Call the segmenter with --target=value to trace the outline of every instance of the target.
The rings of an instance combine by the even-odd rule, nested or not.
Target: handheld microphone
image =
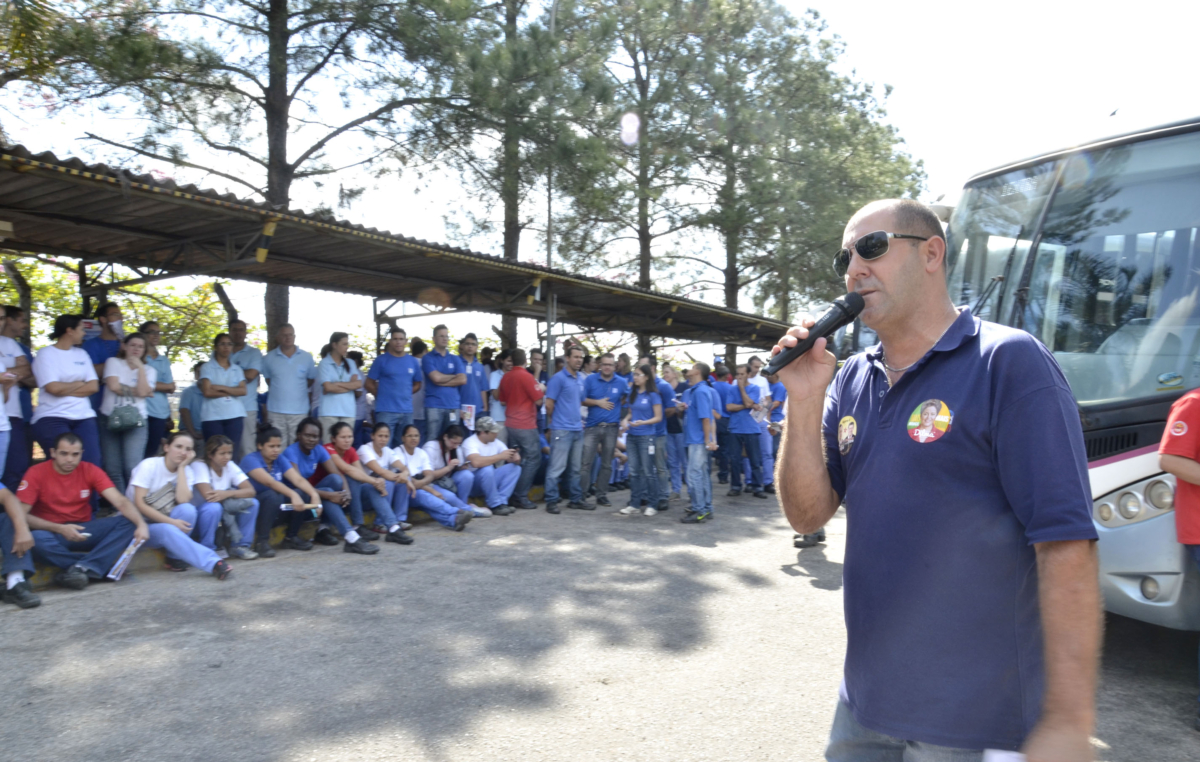
[[[817,339],[829,336],[842,327],[850,323],[860,314],[864,307],[863,297],[854,291],[835,300],[829,310],[821,316],[809,330],[809,336],[794,347],[782,351],[772,359],[767,368],[762,372],[766,375],[772,375],[811,349]]]

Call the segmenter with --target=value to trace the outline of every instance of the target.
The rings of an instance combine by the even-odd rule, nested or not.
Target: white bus
[[[978,317],[1032,332],[1055,354],[1077,399],[1085,436],[1106,608],[1111,612],[1176,629],[1200,630],[1200,575],[1176,538],[1173,504],[1175,479],[1159,469],[1157,451],[1171,403],[1200,382],[1200,118],[1047,154],[982,173],[969,181],[948,225],[948,275],[954,303],[970,305]]]

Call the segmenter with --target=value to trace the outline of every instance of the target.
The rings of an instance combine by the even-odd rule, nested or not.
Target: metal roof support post
[[[543,287],[543,296],[546,306],[546,319],[547,325],[546,334],[545,369],[548,375],[552,375],[554,364],[556,343],[555,326],[557,319],[557,298],[549,282],[544,282]]]

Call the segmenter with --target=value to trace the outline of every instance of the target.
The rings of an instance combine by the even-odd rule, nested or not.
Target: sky
[[[1195,30],[1200,27],[1200,2],[1127,3],[1011,0],[1004,3],[920,3],[870,0],[804,2],[782,1],[797,16],[813,7],[845,45],[841,68],[865,82],[894,88],[886,101],[887,121],[897,128],[910,154],[924,162],[928,178],[923,200],[954,199],[972,174],[1033,155],[1140,128],[1200,115],[1200,89],[1195,82]],[[371,191],[345,216],[373,227],[432,241],[448,241],[443,212],[459,201],[454,181],[444,178],[417,195],[404,179]],[[341,316],[344,330],[373,335],[371,299],[293,289],[292,315],[301,345],[316,350],[328,337],[330,308]],[[61,157],[81,153],[79,118],[64,114],[52,120],[30,118],[21,123],[6,117],[5,127],[33,150],[51,150]],[[248,321],[263,323],[262,285],[234,281],[229,292]],[[489,335],[497,315],[450,315],[444,320],[458,336],[470,330]],[[421,318],[403,321],[410,333],[427,334],[436,320]],[[529,347],[534,341],[533,321],[522,320],[520,342]],[[497,240],[477,242],[476,248],[495,255],[501,248]],[[297,208],[312,208],[321,198],[312,195],[295,199]],[[92,111],[90,129],[104,126],[105,116]],[[537,247],[531,235],[524,246]]]

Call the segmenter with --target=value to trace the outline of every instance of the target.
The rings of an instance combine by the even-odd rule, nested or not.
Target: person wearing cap
[[[515,510],[508,505],[521,472],[521,457],[516,449],[508,448],[498,437],[503,426],[490,417],[484,416],[476,421],[476,433],[465,440],[459,449],[465,461],[465,468],[475,474],[469,497],[485,497],[487,506],[494,515],[509,515]]]

